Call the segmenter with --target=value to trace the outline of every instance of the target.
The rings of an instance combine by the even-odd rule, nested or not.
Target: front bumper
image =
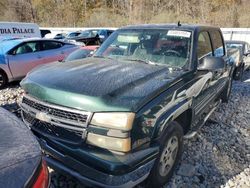
[[[143,181],[147,178],[154,164],[155,158],[148,161],[139,167],[131,171],[121,174],[116,175],[98,170],[94,168],[88,164],[83,163],[72,157],[62,153],[49,146],[45,140],[40,140],[40,144],[44,151],[45,155],[45,159],[48,165],[54,169],[67,174],[71,175],[76,178],[84,184],[89,186],[102,187],[112,187],[116,188],[125,187],[133,187]]]

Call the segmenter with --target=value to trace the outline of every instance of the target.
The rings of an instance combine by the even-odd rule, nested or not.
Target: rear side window
[[[199,34],[198,41],[198,46],[197,51],[198,59],[199,59],[205,56],[211,56],[212,54],[212,48],[210,38],[208,32],[202,32]]]
[[[63,43],[54,41],[44,41],[42,42],[43,50],[48,50],[55,49],[59,48],[63,46]]]
[[[214,52],[214,56],[217,57],[221,57],[225,55],[224,47],[222,37],[220,32],[218,31],[212,31],[210,32],[213,45]]]

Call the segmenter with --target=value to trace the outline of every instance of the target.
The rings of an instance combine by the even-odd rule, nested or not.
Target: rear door
[[[43,40],[45,41],[41,41],[42,49],[42,53],[44,57],[45,55],[44,63],[48,63],[56,61],[62,61],[64,59],[65,55],[65,51],[63,47],[66,44],[58,41]]]
[[[203,114],[203,112],[208,112],[206,111],[210,108],[209,106],[216,98],[221,92],[225,85],[228,78],[228,74],[227,67],[225,69],[213,71],[206,71],[202,70],[202,71],[197,70],[197,77],[200,79],[197,81],[202,89],[199,95],[195,98],[194,102],[195,106],[195,113],[196,115]],[[202,61],[202,59],[208,56],[213,56],[223,58],[226,62],[226,57],[224,44],[223,39],[220,32],[217,30],[212,29],[214,30],[207,31],[203,31],[199,33],[198,42],[197,54],[198,58],[198,67],[200,66],[199,65]]]
[[[224,43],[223,38],[221,32],[218,31],[220,30],[212,30],[211,29],[210,34],[215,57],[223,58],[225,62],[227,61],[228,57],[227,57],[225,52],[226,50],[224,46]],[[230,75],[230,70],[231,66],[228,64],[226,64],[226,66],[224,70],[213,72],[213,78],[215,81],[215,88],[218,95],[222,90],[226,84],[228,79],[229,73]]]
[[[10,69],[12,73],[14,78],[21,78],[25,76],[29,71],[35,67],[44,63],[44,57],[41,53],[41,45],[39,41],[32,41],[30,42],[25,42],[19,45],[10,52],[7,56],[7,58],[9,62]]]

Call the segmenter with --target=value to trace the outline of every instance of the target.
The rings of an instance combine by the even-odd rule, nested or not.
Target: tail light
[[[32,188],[48,188],[49,182],[49,174],[47,166],[45,161],[43,161],[42,164],[42,166],[38,175],[38,176],[33,185]]]

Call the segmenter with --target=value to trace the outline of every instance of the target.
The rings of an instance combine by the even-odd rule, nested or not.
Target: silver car
[[[10,40],[4,41],[0,43],[0,89],[2,88],[9,82],[22,79],[30,70],[37,66],[55,61],[60,61],[64,59],[68,54],[75,50],[79,48],[78,46],[60,41],[47,39],[16,39],[14,40]]]

